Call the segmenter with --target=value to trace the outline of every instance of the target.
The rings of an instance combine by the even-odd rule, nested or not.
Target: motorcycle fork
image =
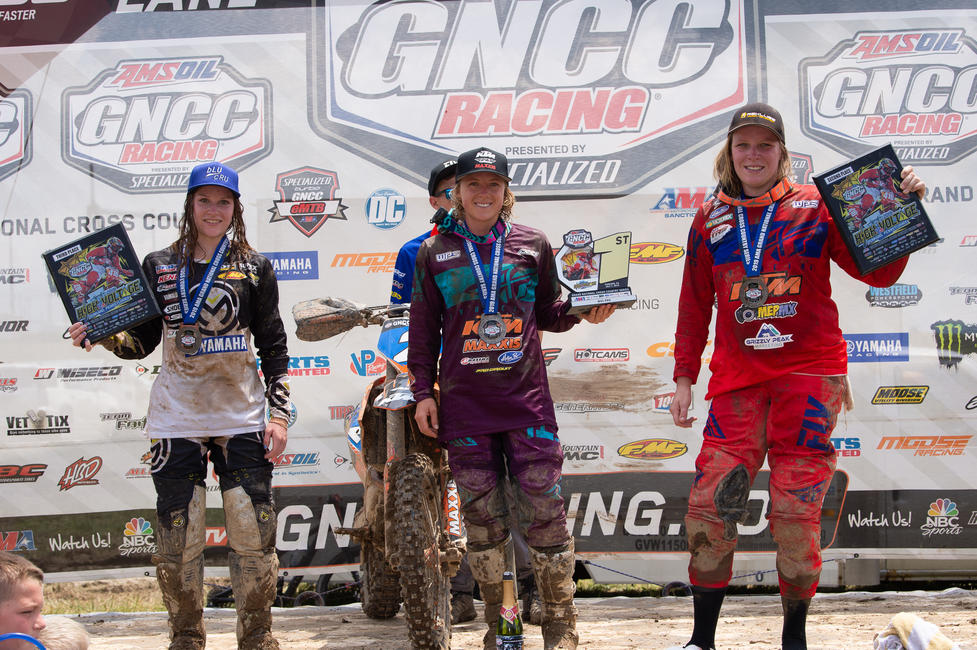
[[[405,458],[407,452],[406,429],[404,419],[404,414],[400,411],[387,411],[384,418],[386,430],[386,460],[383,473],[384,485],[384,504],[385,532],[391,531],[397,523],[390,520],[393,513],[390,475],[392,464],[398,460]],[[384,552],[386,557],[391,557],[394,551],[391,542],[393,535],[384,534]],[[386,381],[393,381],[397,375],[396,368],[388,362],[386,366]]]

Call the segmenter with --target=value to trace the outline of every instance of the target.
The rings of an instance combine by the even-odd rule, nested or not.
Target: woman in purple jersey
[[[560,484],[563,457],[540,344],[539,330],[566,331],[581,320],[569,314],[557,280],[552,248],[542,232],[510,221],[515,199],[510,190],[506,158],[482,147],[459,155],[452,197],[454,208],[437,226],[438,233],[421,244],[416,265],[410,320],[408,364],[417,405],[416,419],[423,434],[437,437],[448,449],[449,464],[460,491],[469,540],[469,561],[485,602],[485,648],[495,648],[495,626],[502,598],[502,574],[505,567],[509,509],[514,509],[528,544],[542,604],[542,629],[545,649],[577,648],[573,542],[568,532]],[[581,315],[587,321],[600,324],[615,310],[607,304]],[[435,398],[435,380],[440,385],[440,404]],[[511,483],[511,497],[503,486]]]

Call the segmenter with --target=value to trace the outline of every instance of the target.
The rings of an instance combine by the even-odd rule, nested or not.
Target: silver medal
[[[497,314],[483,314],[479,322],[478,331],[479,338],[487,344],[495,344],[500,342],[505,338],[506,332],[506,326],[502,317]]]
[[[189,356],[196,354],[200,348],[202,338],[198,327],[187,325],[182,325],[177,329],[176,346],[179,351]]]
[[[765,304],[769,294],[768,288],[762,278],[756,277],[745,277],[741,283],[739,294],[739,299],[743,306],[750,308],[757,308]]]

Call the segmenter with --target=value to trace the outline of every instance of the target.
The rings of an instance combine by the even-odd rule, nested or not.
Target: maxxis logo
[[[23,168],[32,160],[32,139],[28,137],[31,129],[32,117],[34,113],[32,96],[26,89],[18,89],[11,91],[0,85],[0,180]]]
[[[129,193],[184,193],[189,172],[198,163],[218,160],[240,171],[272,152],[271,83],[266,79],[245,79],[219,55],[171,59],[120,60],[115,67],[101,71],[88,85],[64,89],[62,96],[62,159],[68,164],[121,191]]]
[[[746,38],[741,4],[730,0],[601,2],[566,2],[562,0],[469,2],[330,2],[312,28],[314,56],[310,63],[310,123],[320,136],[423,187],[428,179],[422,173],[450,155],[483,145],[507,155],[512,184],[520,197],[584,197],[627,194],[710,147],[724,134],[731,110],[747,101]],[[676,120],[674,106],[684,107]]]
[[[826,55],[803,59],[799,65],[801,128],[806,135],[847,156],[852,157],[891,142],[902,163],[953,164],[971,154],[977,147],[977,103],[972,90],[977,79],[977,42],[958,28],[936,28],[881,31],[861,31],[835,45]]]

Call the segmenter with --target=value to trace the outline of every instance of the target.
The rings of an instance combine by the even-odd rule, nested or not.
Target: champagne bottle
[[[496,650],[523,650],[523,625],[519,615],[518,606],[515,594],[515,580],[512,572],[506,571],[503,575],[503,590],[502,603],[496,629]]]

